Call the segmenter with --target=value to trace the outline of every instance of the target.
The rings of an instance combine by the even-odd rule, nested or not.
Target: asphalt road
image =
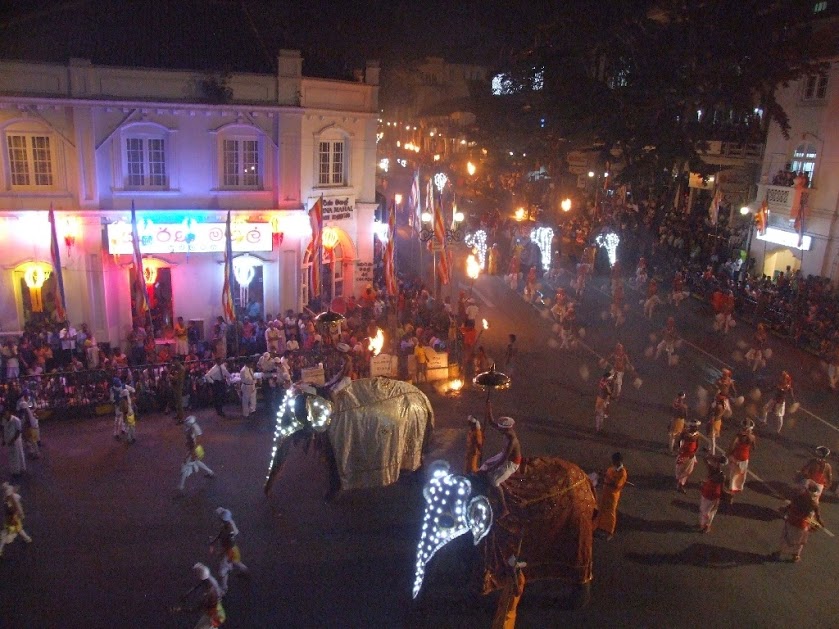
[[[474,292],[491,327],[481,340],[491,354],[500,358],[509,331],[518,334],[521,360],[511,390],[494,395],[495,412],[516,417],[525,455],[554,454],[575,461],[588,471],[604,469],[613,450],[622,450],[633,486],[624,490],[615,539],[595,542],[595,578],[589,607],[574,612],[552,596],[562,589],[532,585],[521,602],[519,627],[627,627],[788,626],[835,627],[839,606],[835,598],[837,539],[824,532],[813,535],[799,564],[769,562],[768,555],[777,548],[782,525],[777,509],[789,494],[792,478],[817,444],[839,450],[838,398],[828,392],[817,360],[773,338],[774,355],[764,373],[755,377],[731,356],[752,331],[741,324],[725,340],[712,332],[710,316],[692,299],[677,311],[665,306],[649,323],[629,290],[627,323],[618,331],[600,317],[609,305],[606,295],[592,288],[584,298],[579,313],[587,347],[564,353],[553,347],[552,322],[505,287],[500,278],[480,277]],[[204,411],[198,418],[205,432],[206,463],[217,472],[215,480],[192,476],[182,497],[175,489],[184,450],[182,432],[169,417],[140,417],[137,443],[130,447],[111,439],[111,420],[53,421],[42,425],[45,457],[33,463],[21,486],[31,547],[15,541],[0,564],[0,627],[193,627],[198,615],[167,612],[193,583],[190,568],[195,561],[211,562],[206,543],[217,531],[214,508],[230,507],[241,531],[240,546],[252,578],[231,577],[226,627],[488,627],[494,599],[471,596],[459,554],[442,549],[430,571],[420,606],[411,602],[412,570],[421,514],[420,481],[409,477],[383,490],[344,493],[332,502],[325,502],[326,471],[315,452],[295,456],[268,498],[261,491],[272,444],[268,417],[250,422],[218,419]],[[709,387],[723,364],[732,364],[739,391],[769,387],[782,367],[792,372],[803,409],[789,419],[781,437],[760,432],[747,489],[736,505],[722,509],[709,535],[697,533],[699,465],[685,496],[674,492],[673,457],[666,452],[667,409],[677,390],[685,388],[694,407],[697,387]],[[600,356],[608,354],[618,339],[625,344],[644,382],[638,390],[628,383],[602,434],[594,433],[593,410]],[[461,465],[465,414],[482,411],[483,395],[470,389],[453,398],[426,386],[438,417],[433,454]],[[684,338],[678,366],[670,368],[643,355],[671,311]],[[834,497],[823,499],[823,516],[829,530],[839,536],[839,508]],[[738,409],[720,441],[726,446],[746,409]],[[489,453],[502,445],[494,434],[487,437]]]

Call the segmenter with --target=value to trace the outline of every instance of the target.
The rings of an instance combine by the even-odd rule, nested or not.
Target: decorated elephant
[[[296,444],[313,445],[323,452],[331,473],[331,494],[340,489],[383,487],[396,482],[402,470],[415,471],[422,465],[422,457],[430,438],[434,423],[433,409],[426,395],[411,384],[386,378],[373,378],[354,381],[328,400],[309,387],[290,388],[278,411],[271,462],[264,489],[267,494],[290,452]]]
[[[424,489],[425,511],[417,553],[413,591],[414,599],[420,594],[429,561],[441,548],[462,535],[470,532],[480,555],[480,591],[485,594],[503,587],[508,571],[504,565],[512,554],[525,564],[524,573],[528,582],[540,579],[556,579],[572,585],[586,598],[592,574],[593,517],[597,503],[591,481],[577,465],[555,457],[539,457],[523,460],[519,470],[503,483],[507,512],[499,518],[498,489],[491,487],[483,474],[463,476],[450,473],[447,462],[436,462],[429,466],[430,476]]]

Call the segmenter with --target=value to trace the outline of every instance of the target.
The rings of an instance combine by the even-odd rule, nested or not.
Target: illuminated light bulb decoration
[[[300,393],[296,394],[294,388],[288,388],[285,396],[277,411],[272,449],[266,481],[270,479],[271,471],[275,464],[277,452],[282,441],[305,427],[303,423],[297,417],[295,411],[295,402],[298,395],[304,395]],[[332,410],[332,404],[323,398],[316,396],[307,396],[306,405],[307,417],[312,429],[318,432],[324,432],[330,423]]]
[[[540,250],[543,270],[548,271],[551,265],[551,249],[554,236],[554,232],[552,228],[548,227],[538,227],[531,231],[530,239],[537,244]]]
[[[610,268],[614,266],[617,260],[617,251],[620,241],[618,235],[612,232],[599,234],[595,239],[597,245],[606,249],[610,265]]]
[[[44,284],[49,278],[52,272],[51,268],[42,263],[32,263],[25,268],[23,277],[26,285],[30,292],[30,299],[31,309],[33,313],[39,313],[43,312],[43,306],[42,289]]]
[[[440,193],[441,193],[448,182],[448,176],[444,173],[441,172],[434,175],[434,183]]]
[[[417,552],[413,598],[418,596],[424,579],[426,566],[437,551],[451,541],[466,533],[471,532],[475,546],[486,536],[492,525],[493,519],[492,508],[485,496],[470,497],[473,486],[467,477],[450,474],[448,464],[444,461],[437,461],[430,466],[431,476],[422,490],[426,505]]]
[[[232,264],[235,278],[239,286],[240,300],[240,304],[244,307],[248,305],[249,286],[255,276],[255,267],[261,265],[261,261],[254,257],[248,254],[244,254],[233,259]]]
[[[480,229],[471,234],[467,234],[464,239],[465,243],[476,252],[479,265],[482,271],[486,268],[487,246],[487,234],[485,230]]]

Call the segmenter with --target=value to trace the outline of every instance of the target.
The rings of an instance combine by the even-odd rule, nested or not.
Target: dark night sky
[[[222,69],[273,72],[278,48],[300,48],[304,54],[306,75],[347,76],[367,58],[380,58],[383,62],[400,57],[442,56],[450,61],[492,63],[513,46],[530,41],[531,23],[539,18],[535,8],[530,16],[522,11],[528,4],[497,0],[452,0],[334,1],[284,2],[277,0],[38,0],[7,0],[0,11],[0,57],[65,63],[69,57],[90,58],[94,63],[105,64],[198,69]]]

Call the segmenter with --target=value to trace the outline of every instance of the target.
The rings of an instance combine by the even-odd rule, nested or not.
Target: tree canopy
[[[812,2],[801,0],[645,0],[599,3],[594,11],[588,0],[557,0],[542,6],[546,15],[531,44],[510,59],[507,96],[484,99],[477,107],[487,142],[494,142],[498,151],[517,150],[548,166],[567,150],[597,146],[605,160],[622,167],[621,178],[626,181],[651,183],[687,167],[702,172],[701,152],[709,141],[762,142],[771,120],[788,130],[788,117],[775,98],[776,89],[807,73],[819,72],[812,37]]]

